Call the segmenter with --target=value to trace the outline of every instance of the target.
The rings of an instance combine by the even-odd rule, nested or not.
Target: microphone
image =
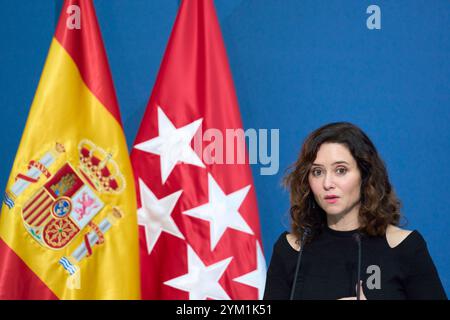
[[[293,281],[291,289],[290,300],[293,300],[295,292],[298,275],[301,262],[301,259],[303,251],[306,238],[310,235],[311,231],[310,227],[305,227],[303,231],[303,232],[300,245],[300,249],[298,255],[295,272]]]
[[[362,249],[361,240],[361,236],[359,232],[358,232],[354,234],[353,233],[353,237],[356,242],[358,246],[358,256],[357,275],[357,279],[356,298],[358,300],[360,300],[361,284],[360,285],[361,277],[361,253]]]

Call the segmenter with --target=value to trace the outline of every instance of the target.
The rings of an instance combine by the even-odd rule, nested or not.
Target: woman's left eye
[[[336,171],[338,174],[342,174],[341,175],[346,173],[347,171],[347,169],[343,167],[339,168],[337,168]]]

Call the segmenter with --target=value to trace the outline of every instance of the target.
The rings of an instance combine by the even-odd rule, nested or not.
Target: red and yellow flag
[[[0,218],[0,299],[136,299],[140,298],[136,201],[133,177],[116,97],[100,32],[93,5],[91,0],[65,0],[63,8],[25,128],[7,186]]]

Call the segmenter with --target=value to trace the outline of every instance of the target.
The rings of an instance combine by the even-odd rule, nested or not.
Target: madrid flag
[[[142,299],[257,299],[262,297],[265,280],[265,262],[263,254],[257,204],[251,171],[247,161],[242,161],[243,155],[247,158],[239,109],[220,29],[212,0],[184,0],[181,4],[157,78],[133,148],[131,158],[134,171],[138,198],[138,217],[140,245]]]
[[[138,232],[134,183],[116,97],[99,28],[91,0],[65,0],[57,27],[31,108],[6,189],[0,220],[0,299],[136,299],[140,298],[138,251]]]

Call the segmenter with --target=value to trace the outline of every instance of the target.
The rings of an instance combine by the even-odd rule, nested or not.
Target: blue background
[[[446,0],[421,1],[305,0],[215,0],[216,7],[232,71],[245,128],[280,128],[280,170],[276,176],[261,176],[259,165],[252,165],[258,199],[265,254],[268,263],[272,253],[272,247],[279,234],[288,227],[288,193],[279,185],[285,169],[296,159],[301,143],[309,132],[325,123],[344,120],[357,124],[371,137],[387,165],[391,180],[403,204],[403,212],[408,221],[407,229],[417,229],[424,235],[448,295],[450,291],[449,227],[450,217],[450,166],[448,160],[450,152],[450,2]],[[96,0],[95,4],[118,96],[128,144],[132,145],[153,86],[178,8],[179,0]],[[52,38],[61,5],[61,0],[20,1],[0,0],[0,105],[1,111],[0,188],[4,188],[9,174]],[[376,3],[381,9],[381,30],[370,30],[366,27],[367,7]]]

